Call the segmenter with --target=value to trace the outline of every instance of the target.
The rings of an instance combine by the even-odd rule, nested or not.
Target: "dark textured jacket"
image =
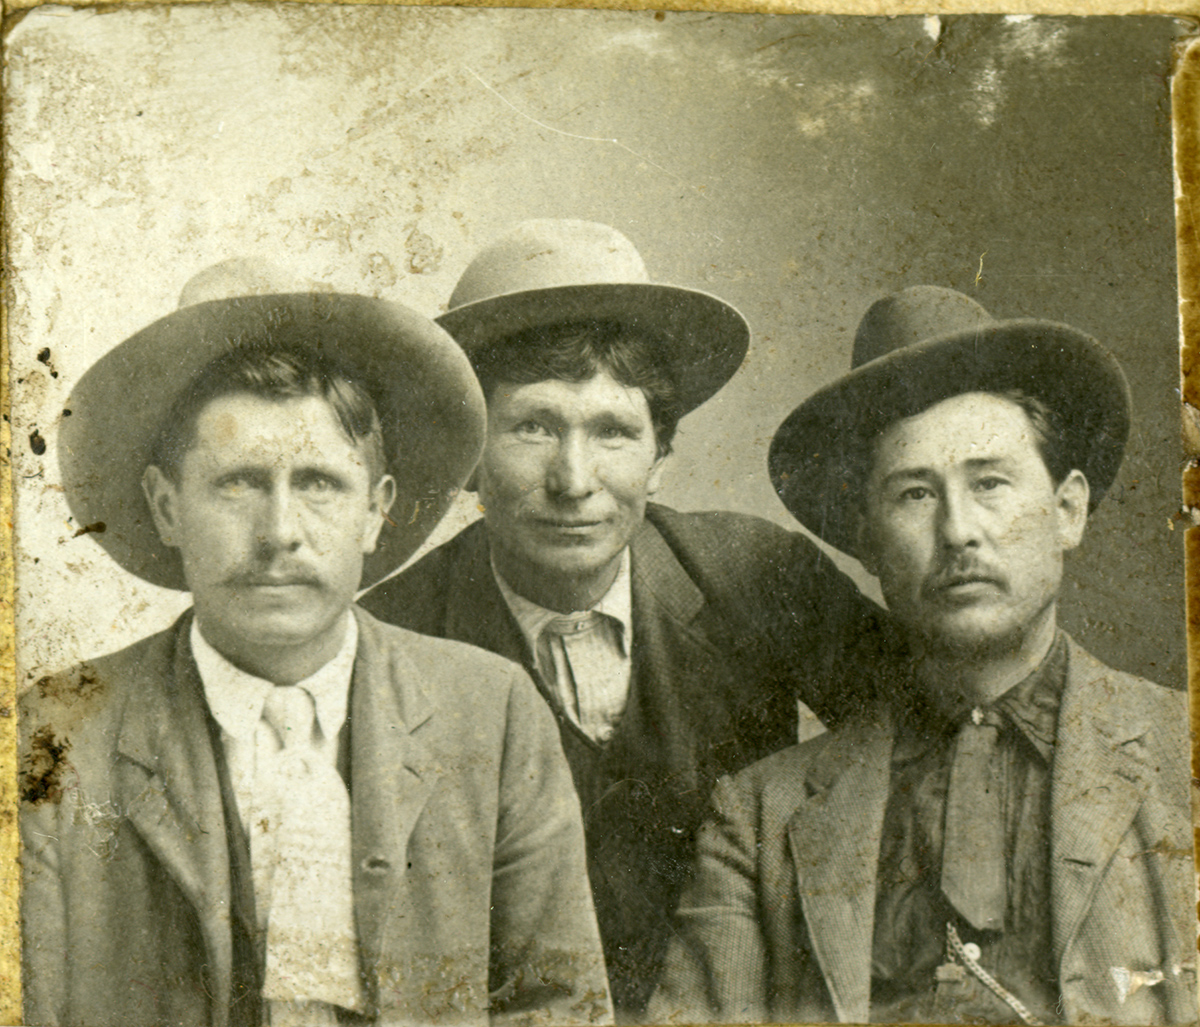
[[[756,518],[729,513],[679,513],[651,503],[645,521],[631,542],[633,641],[631,688],[627,708],[610,741],[597,746],[560,715],[562,740],[582,803],[592,885],[618,1018],[639,1016],[658,978],[680,889],[691,875],[695,835],[716,779],[795,741],[797,697],[831,723],[853,704],[843,685],[851,640],[869,639],[878,609],[805,537]],[[399,575],[379,585],[361,601],[375,616],[417,631],[472,643],[522,663],[532,672],[531,655],[494,579],[484,523],[479,521]]]

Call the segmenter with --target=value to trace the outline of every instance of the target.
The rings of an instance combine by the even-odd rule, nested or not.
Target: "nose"
[[[976,506],[968,493],[956,488],[950,487],[945,489],[939,511],[939,534],[943,546],[951,550],[978,547],[981,541],[981,530],[977,515]]]
[[[297,550],[301,542],[300,507],[286,485],[273,487],[264,498],[257,537],[260,548],[267,554]]]
[[[583,499],[595,491],[595,471],[594,462],[584,439],[578,433],[568,432],[562,435],[547,469],[546,478],[546,489],[550,495],[564,499]]]

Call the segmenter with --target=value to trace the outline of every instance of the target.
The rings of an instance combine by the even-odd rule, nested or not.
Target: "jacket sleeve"
[[[747,604],[757,617],[749,636],[757,643],[775,678],[791,681],[796,693],[828,727],[841,721],[870,699],[864,686],[898,645],[883,610],[860,591],[853,581],[805,535],[791,531],[758,566],[757,574],[746,583],[755,589]]]
[[[778,703],[800,699],[829,727],[843,719],[867,701],[867,685],[884,656],[898,648],[885,613],[807,536],[752,516],[722,512],[682,514],[654,504],[647,508],[647,517],[661,533],[685,569],[702,590],[717,616],[719,644],[728,649],[747,674],[746,723],[741,733],[768,730],[779,715]]]
[[[20,816],[23,845],[21,857],[22,871],[21,915],[22,933],[22,988],[23,1022],[32,1025],[60,1024],[63,1020],[59,1013],[60,1000],[64,997],[59,990],[67,979],[66,954],[67,945],[66,916],[58,864],[58,843],[53,814],[57,807],[38,809],[23,803]]]
[[[664,973],[649,1006],[646,1021],[653,1024],[769,1022],[767,949],[758,913],[758,841],[753,810],[756,804],[750,789],[741,784],[742,779],[723,778],[713,794],[714,814],[698,835],[696,875],[684,893],[676,915],[676,932],[669,945]]]
[[[64,794],[55,778],[54,769],[33,745],[34,725],[39,728],[47,722],[28,694],[21,699],[19,714],[21,737],[19,748],[19,818],[21,842],[21,898],[20,902],[23,1022],[32,1025],[61,1024],[64,1020],[63,1009],[66,999],[68,927],[60,862],[64,831],[70,831],[69,817],[65,825],[60,816],[64,806],[75,801],[72,793]]]
[[[515,681],[509,695],[492,884],[492,912],[490,970],[491,1014],[493,1023],[595,1024],[612,1022],[611,1002],[589,883],[579,803],[552,714],[525,674],[514,668]]]

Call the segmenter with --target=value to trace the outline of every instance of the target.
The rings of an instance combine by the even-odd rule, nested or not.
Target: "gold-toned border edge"
[[[1191,513],[1200,507],[1200,406],[1200,200],[1200,40],[1194,38],[1181,45],[1172,72],[1172,115],[1176,192],[1176,216],[1179,311],[1182,433],[1185,461],[1182,478],[1182,512],[1190,525],[1185,534],[1188,670],[1192,740],[1193,823],[1200,805],[1200,749],[1195,742],[1200,735],[1200,529]],[[1200,852],[1200,828],[1194,828],[1194,844]]]
[[[673,11],[704,11],[718,13],[810,14],[877,16],[953,14],[1104,15],[1167,15],[1189,18],[1200,17],[1200,0],[806,0],[622,0],[465,0],[455,5],[446,5],[437,0],[243,0],[252,3],[298,2],[348,5],[495,7]],[[53,2],[55,6],[111,9],[120,6],[164,6],[163,0],[3,0],[0,7],[6,17]],[[214,0],[167,0],[170,5],[210,3]]]
[[[0,1024],[21,1024],[20,926],[19,909],[20,886],[15,704],[16,698],[14,597],[13,498],[11,461],[10,370],[8,328],[8,309],[11,286],[9,271],[7,231],[0,233],[0,405],[0,591],[0,868],[0,990]],[[6,225],[7,204],[3,189],[6,159],[0,165],[0,229]],[[0,152],[6,156],[6,134],[0,122]],[[0,85],[0,110],[6,109],[3,93]]]
[[[16,701],[13,554],[13,487],[11,470],[10,377],[7,311],[11,288],[4,200],[0,195],[1,256],[0,273],[0,447],[0,862],[4,869],[0,877],[0,1023],[17,1026],[22,1022],[20,985],[19,838],[17,819]],[[1172,107],[1175,174],[1182,414],[1185,457],[1182,485],[1182,511],[1200,522],[1200,38],[1180,46],[1172,73]],[[730,13],[823,14],[878,16],[922,14],[1167,15],[1200,19],[1200,0],[1161,2],[1121,0],[1009,0],[1000,4],[959,0],[827,0],[823,3],[803,3],[796,0],[625,0],[463,0],[462,7],[586,8],[625,10],[705,11]],[[1190,718],[1193,738],[1192,769],[1194,809],[1200,809],[1200,714],[1200,524],[1185,531]],[[0,0],[5,27],[44,0]],[[437,0],[282,0],[298,2],[439,6]],[[104,8],[154,4],[157,0],[115,0],[101,4],[86,0],[57,0],[59,6]],[[1200,853],[1200,827],[1195,828],[1196,849]],[[176,3],[203,3],[209,0],[172,0]],[[7,159],[0,168],[1,186]],[[5,144],[0,125],[0,148]]]

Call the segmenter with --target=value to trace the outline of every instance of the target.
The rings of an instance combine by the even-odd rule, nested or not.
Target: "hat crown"
[[[914,286],[875,302],[863,317],[855,337],[852,358],[852,369],[891,353],[926,340],[981,328],[994,323],[993,319],[979,303],[956,290],[934,286]]]
[[[449,301],[450,309],[508,294],[579,285],[648,283],[649,275],[640,255],[630,240],[614,228],[599,223],[569,219],[537,219],[524,222],[479,253],[466,268]]]
[[[270,262],[256,257],[232,257],[205,268],[191,277],[182,289],[178,303],[179,308],[216,300],[227,300],[235,297],[306,292],[311,290],[300,286],[294,278]]]

